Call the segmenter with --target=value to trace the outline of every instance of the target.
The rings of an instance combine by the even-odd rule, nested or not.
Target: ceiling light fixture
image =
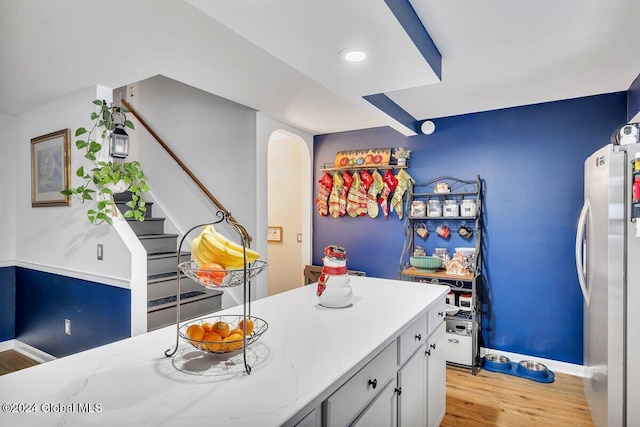
[[[342,51],[341,50],[341,54],[344,59],[349,62],[360,62],[366,59],[367,55],[364,51],[353,49],[346,49]]]

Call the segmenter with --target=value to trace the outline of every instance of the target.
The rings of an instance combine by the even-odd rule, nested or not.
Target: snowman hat
[[[347,260],[346,249],[346,248],[334,245],[330,245],[325,248],[324,253],[326,257],[337,260]]]

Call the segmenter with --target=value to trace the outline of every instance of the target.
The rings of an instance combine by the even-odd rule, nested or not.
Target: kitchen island
[[[354,276],[350,279],[354,294],[352,306],[344,309],[329,309],[318,305],[315,284],[255,301],[251,304],[251,315],[268,321],[269,328],[247,351],[247,359],[252,367],[251,374],[245,373],[241,351],[228,355],[207,354],[181,340],[174,357],[165,357],[165,351],[175,346],[176,327],[168,327],[73,355],[0,377],[1,425],[42,426],[196,425],[235,426],[317,425],[323,416],[326,424],[337,425],[338,420],[352,422],[359,413],[342,415],[340,405],[346,403],[349,411],[360,411],[352,403],[344,402],[340,393],[368,370],[383,365],[382,356],[393,359],[392,376],[395,385],[397,371],[412,354],[422,357],[418,347],[428,354],[427,329],[444,328],[444,299],[449,287],[443,286]],[[364,405],[372,405],[387,387],[381,384],[377,389],[371,379],[364,386],[371,395],[362,397]],[[435,386],[444,391],[445,367],[444,363],[428,376],[443,383]],[[242,314],[242,305],[211,315]],[[436,412],[444,414],[444,396],[438,396]]]

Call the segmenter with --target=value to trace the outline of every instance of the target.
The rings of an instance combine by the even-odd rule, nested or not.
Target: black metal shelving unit
[[[454,315],[447,315],[447,328],[448,336],[455,337],[456,332],[464,333],[471,332],[471,353],[468,364],[447,360],[447,364],[470,369],[475,376],[481,366],[480,345],[482,317],[481,306],[482,267],[483,207],[482,179],[477,175],[475,180],[468,180],[447,176],[437,177],[423,183],[415,183],[408,191],[406,201],[406,210],[409,214],[405,219],[405,241],[400,260],[399,276],[405,280],[448,285],[454,293],[469,293],[472,297],[471,305],[467,311],[462,310]],[[411,266],[409,260],[416,246],[416,228],[426,226],[429,233],[426,239],[420,238],[420,246],[427,246],[429,256],[435,247],[445,247],[453,253],[454,248],[449,247],[450,243],[436,234],[435,229],[444,222],[448,224],[452,234],[457,232],[463,225],[473,230],[473,240],[475,248],[475,256],[469,262],[469,273],[464,275],[449,274],[443,269],[435,271],[422,271]],[[414,200],[424,201],[426,206],[430,200],[438,200],[442,203],[446,200],[457,200],[459,207],[464,199],[475,201],[475,216],[428,216],[428,207],[424,216],[413,216],[412,208]],[[444,186],[449,191],[441,191]]]

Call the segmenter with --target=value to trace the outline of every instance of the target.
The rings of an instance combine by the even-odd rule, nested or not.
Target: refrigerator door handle
[[[590,293],[587,287],[583,261],[583,243],[588,216],[590,212],[590,205],[589,200],[586,200],[582,208],[579,219],[576,237],[575,250],[575,255],[576,265],[579,282],[585,303],[589,306]]]

